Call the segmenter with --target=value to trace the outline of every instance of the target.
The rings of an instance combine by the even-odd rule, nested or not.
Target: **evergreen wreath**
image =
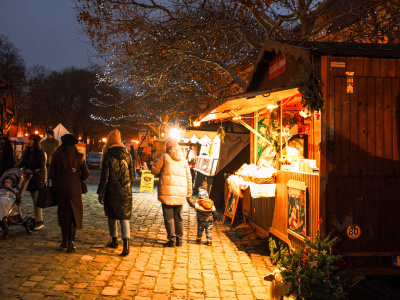
[[[308,111],[312,113],[315,111],[323,111],[324,102],[323,97],[323,90],[322,92],[323,83],[320,77],[313,67],[309,62],[308,64],[300,65],[301,73],[299,76],[292,80],[293,84],[297,87],[299,91],[302,95],[302,102],[303,107],[308,109]]]

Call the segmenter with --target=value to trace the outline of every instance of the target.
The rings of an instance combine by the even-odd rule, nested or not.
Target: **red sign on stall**
[[[269,66],[269,80],[271,80],[276,77],[285,72],[286,70],[286,60],[283,55],[281,55],[272,61]]]

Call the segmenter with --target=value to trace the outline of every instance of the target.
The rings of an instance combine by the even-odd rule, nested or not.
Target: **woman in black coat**
[[[83,209],[81,181],[86,180],[89,176],[89,171],[82,153],[80,153],[75,145],[78,143],[78,139],[69,133],[61,137],[62,143],[53,154],[51,164],[49,168],[49,177],[52,181],[55,188],[58,205],[58,218],[59,226],[61,226],[62,238],[61,248],[67,248],[68,253],[76,251],[75,242],[76,230],[83,228]]]
[[[103,149],[101,177],[97,192],[99,196],[99,201],[104,207],[105,214],[108,218],[108,223],[110,235],[113,240],[107,246],[113,248],[118,248],[117,220],[120,220],[121,229],[121,233],[123,240],[123,251],[120,255],[124,256],[129,254],[129,249],[130,227],[129,221],[131,217],[132,207],[132,192],[131,183],[133,179],[133,169],[131,156],[121,141],[120,131],[115,130],[110,132],[107,138],[107,142]]]
[[[40,140],[40,136],[36,135],[30,135],[28,139],[28,144],[23,154],[18,166],[20,168],[24,168],[33,172],[33,176],[31,179],[27,188],[30,192],[34,204],[35,210],[35,230],[43,229],[44,225],[43,222],[42,209],[36,206],[39,190],[46,185],[46,157],[44,153],[40,148],[39,144]]]

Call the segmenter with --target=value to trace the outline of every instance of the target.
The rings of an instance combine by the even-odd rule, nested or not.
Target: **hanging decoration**
[[[314,111],[323,111],[324,102],[323,97],[323,90],[322,92],[323,83],[318,74],[310,63],[300,66],[301,74],[297,77],[292,80],[293,84],[297,87],[299,91],[302,95],[302,102],[303,107],[307,109],[310,113],[314,113]]]

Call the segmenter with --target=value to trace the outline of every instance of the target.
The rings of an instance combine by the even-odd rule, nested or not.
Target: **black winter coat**
[[[97,194],[104,196],[104,210],[107,217],[120,220],[131,218],[132,206],[132,190],[131,183],[133,179],[133,173],[132,160],[130,155],[124,146],[116,146],[110,148],[106,153],[103,158],[100,183],[98,187]]]
[[[46,158],[43,150],[39,149],[34,149],[27,147],[24,152],[18,167],[27,169],[33,172],[33,176],[31,179],[27,188],[27,190],[32,191],[38,190],[44,187],[46,183]]]
[[[58,222],[61,227],[66,227],[70,226],[74,217],[76,225],[78,230],[83,228],[83,204],[82,197],[81,180],[86,180],[89,176],[89,172],[86,163],[83,159],[83,154],[79,153],[80,164],[76,169],[69,167],[70,168],[65,168],[59,156],[54,158],[51,163],[49,170],[49,178],[53,180],[53,184],[55,188],[58,205],[57,213],[58,215]]]

